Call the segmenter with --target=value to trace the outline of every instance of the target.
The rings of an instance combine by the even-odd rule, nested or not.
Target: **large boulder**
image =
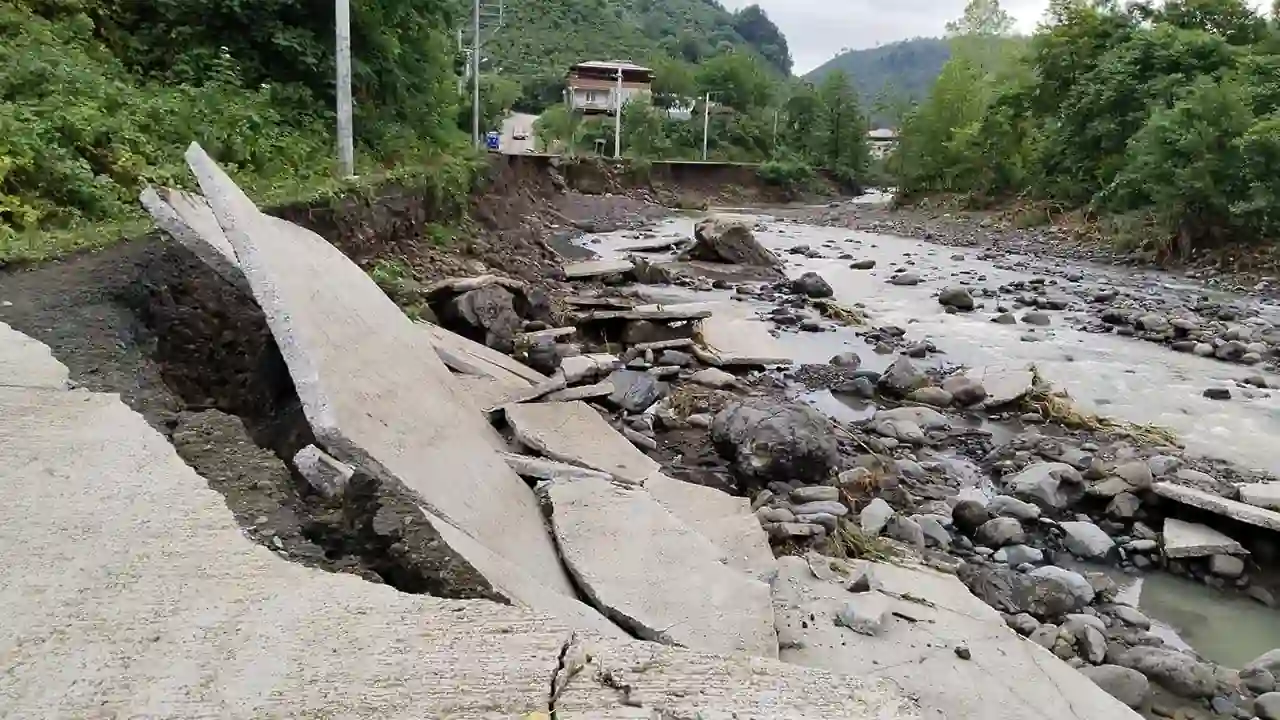
[[[834,292],[832,287],[822,276],[815,272],[807,272],[791,282],[792,292],[804,295],[810,298],[829,298],[833,296]]]
[[[1047,510],[1061,510],[1077,502],[1084,496],[1086,489],[1083,478],[1076,469],[1064,463],[1036,463],[1010,478],[1006,484],[1012,495],[1031,502]]]
[[[1153,647],[1133,647],[1114,658],[1114,663],[1137,671],[1176,695],[1187,698],[1209,698],[1215,694],[1217,687],[1216,674],[1211,666],[1201,663],[1191,656],[1175,650]]]
[[[514,348],[514,336],[521,330],[522,320],[515,310],[515,296],[506,288],[496,284],[483,287],[457,295],[444,305],[442,318],[449,329],[503,352],[511,352]]]
[[[998,610],[1010,614],[1027,613],[1041,619],[1051,618],[1078,611],[1087,604],[1068,584],[1054,577],[1020,573],[1009,568],[965,563],[957,571],[959,577],[974,595]]]
[[[879,382],[880,389],[887,394],[899,397],[904,397],[928,383],[928,377],[916,368],[905,355],[900,355],[886,370],[880,377]]]
[[[728,404],[714,419],[711,430],[713,444],[719,454],[728,460],[739,483],[745,488],[761,487],[772,481],[821,485],[832,473],[839,461],[838,447],[831,422],[809,407],[794,403],[782,403],[760,398],[754,398]]]
[[[777,267],[781,265],[780,260],[756,240],[750,226],[742,222],[720,220],[712,218],[699,222],[694,231],[695,243],[681,255],[680,259],[763,267]]]
[[[1143,674],[1135,670],[1115,665],[1101,665],[1096,667],[1084,666],[1078,670],[1113,697],[1131,708],[1140,708],[1149,693],[1149,681]]]

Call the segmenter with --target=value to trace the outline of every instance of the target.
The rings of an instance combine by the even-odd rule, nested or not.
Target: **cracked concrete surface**
[[[7,611],[0,633],[0,703],[6,717],[25,719],[108,717],[191,718],[237,717],[448,718],[508,718],[551,711],[553,680],[564,677],[555,700],[558,718],[652,717],[656,711],[684,717],[734,712],[739,718],[918,718],[916,706],[894,687],[763,660],[700,655],[646,643],[572,631],[560,621],[525,609],[479,600],[447,600],[399,593],[392,588],[293,564],[243,536],[221,496],[180,459],[163,437],[113,395],[63,389],[0,387],[0,479],[7,501],[0,505],[0,547],[10,550],[0,568],[0,603]],[[10,353],[0,353],[0,369],[9,377],[30,377],[59,367],[51,357],[28,356],[16,365]]]
[[[999,613],[969,593],[957,578],[920,567],[831,561],[837,581],[819,580],[803,558],[789,557],[779,559],[779,577],[774,586],[775,614],[778,623],[781,660],[863,677],[892,680],[920,700],[924,712],[955,720],[1137,720],[1138,715],[1041,647],[1022,638],[1007,627]],[[844,587],[862,572],[870,572],[872,591],[892,600],[893,615],[879,636],[860,635],[835,624],[832,619],[843,605],[856,597]],[[954,650],[961,645],[969,650],[970,659],[961,659]]]
[[[63,364],[54,359],[48,347],[0,322],[0,371],[0,386],[64,389],[69,387],[69,371]]]

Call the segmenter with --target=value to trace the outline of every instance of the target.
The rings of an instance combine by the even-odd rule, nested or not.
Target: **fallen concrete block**
[[[700,321],[698,328],[698,336],[702,343],[702,347],[695,346],[694,352],[700,361],[719,367],[758,367],[776,365],[786,365],[792,362],[776,339],[771,336],[765,323],[754,318],[737,318],[719,315]]]
[[[608,379],[602,382],[591,385],[581,386],[569,388],[548,394],[542,400],[549,402],[568,402],[601,398],[611,396],[616,390],[613,381]]]
[[[538,491],[548,509],[553,531],[564,562],[592,605],[639,638],[711,652],[739,653],[776,658],[777,650],[768,585],[720,563],[721,550],[662,507],[644,489],[626,489],[602,480],[585,479],[574,482],[554,482],[541,485]]]
[[[581,402],[512,404],[505,408],[506,417],[516,437],[522,444],[540,454],[554,460],[604,472],[635,483],[642,483],[646,477],[660,470],[659,464],[640,451],[615,430],[593,409]]]
[[[199,146],[193,143],[186,156],[240,264],[292,375],[305,414],[319,445],[338,459],[386,481],[399,481],[420,497],[425,507],[557,592],[571,596],[572,590],[543,524],[533,493],[496,453],[489,424],[454,384],[452,376],[436,355],[432,335],[410,321],[361,269],[317,234],[261,213]]]
[[[892,684],[843,677],[756,658],[724,658],[619,638],[608,625],[585,631],[540,612],[481,600],[450,600],[404,593],[348,575],[328,573],[291,563],[245,537],[220,495],[178,457],[166,439],[114,396],[77,391],[0,388],[0,477],[7,499],[0,507],[0,546],[23,548],[0,565],[0,596],[7,634],[40,642],[5,643],[5,670],[0,685],[6,715],[16,718],[119,716],[179,720],[197,717],[502,718],[549,716],[584,718],[625,717],[637,704],[690,717],[738,713],[738,717],[871,720],[920,717],[913,703]],[[600,615],[571,599],[552,593],[550,603],[572,603],[592,617]],[[632,688],[632,698],[621,697],[618,681]]]
[[[1248,504],[1224,498],[1214,494],[1165,481],[1153,484],[1153,489],[1156,494],[1164,498],[1248,524],[1280,532],[1280,513]]]
[[[687,321],[707,318],[712,316],[712,311],[697,303],[690,303],[694,307],[685,308],[680,305],[670,305],[664,306],[660,309],[642,309],[594,311],[587,313],[579,318],[579,322],[585,323],[615,320],[620,320],[668,322]]]
[[[802,557],[779,558],[779,575],[773,586],[781,660],[871,679],[890,680],[918,699],[926,716],[962,720],[1137,720],[1139,716],[1044,649],[1020,637],[1007,627],[999,613],[969,593],[956,577],[921,568],[858,562],[845,565],[832,581],[818,579]],[[878,633],[856,632],[836,624],[841,614],[855,598],[875,599],[864,616],[883,619],[882,623],[859,624],[868,631],[878,626]],[[846,588],[850,579],[869,571],[873,575],[872,591],[853,596]],[[881,603],[890,605],[890,616],[884,618]]]
[[[1202,557],[1216,555],[1244,555],[1248,553],[1241,544],[1224,534],[1205,525],[1187,522],[1172,518],[1167,518],[1162,529],[1163,554],[1168,558]]]
[[[294,466],[313,488],[329,499],[342,495],[354,472],[351,467],[333,458],[313,445],[308,445],[297,452],[293,458]]]
[[[776,562],[769,544],[767,535],[746,498],[736,497],[712,488],[681,481],[658,472],[644,479],[644,487],[662,507],[712,542],[723,554],[724,561],[731,567],[747,572],[757,578],[768,580],[776,573]]]
[[[472,375],[453,375],[453,381],[455,386],[470,399],[473,405],[483,410],[499,407],[522,398],[530,391],[531,386],[524,384],[520,386],[514,386],[503,381],[491,377]]]
[[[567,264],[563,266],[562,271],[566,279],[572,280],[599,277],[618,274],[630,271],[635,267],[631,262],[623,260],[598,260]]]
[[[523,477],[546,481],[564,481],[569,482],[585,479],[595,479],[622,484],[631,484],[610,474],[542,458],[508,452],[501,454],[510,467]]]
[[[494,285],[501,286],[514,293],[521,293],[525,291],[526,283],[517,280],[489,274],[474,277],[456,278],[449,278],[434,282],[423,288],[420,294],[427,300],[433,302],[451,295],[457,295]]]
[[[199,195],[166,188],[148,187],[141,192],[140,201],[160,229],[189,250],[225,280],[246,293],[250,292],[248,283],[240,269],[234,249],[224,233],[206,199]]]
[[[1280,509],[1280,482],[1242,484],[1238,486],[1240,500],[1247,504],[1267,509],[1274,510]]]
[[[58,389],[69,388],[69,372],[66,366],[54,358],[48,347],[24,334],[12,329],[9,325],[0,321],[0,386]]]

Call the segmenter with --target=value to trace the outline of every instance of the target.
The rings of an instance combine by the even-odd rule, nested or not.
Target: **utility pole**
[[[615,94],[615,129],[614,156],[616,160],[621,157],[621,125],[622,107],[623,71],[621,65],[617,69],[617,82]]]
[[[708,145],[709,123],[709,112],[711,92],[707,92],[704,99],[704,134],[702,146],[702,159],[705,163],[708,158]]]
[[[340,173],[344,177],[354,177],[354,154],[352,110],[350,39],[350,17],[349,0],[335,0],[336,68],[336,100],[338,155]]]
[[[473,144],[478,147],[481,143],[480,126],[480,45],[481,39],[480,34],[481,0],[473,0],[473,31],[472,54],[472,79],[473,85],[472,114]]]

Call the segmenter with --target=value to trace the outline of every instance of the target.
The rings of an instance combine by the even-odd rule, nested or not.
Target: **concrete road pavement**
[[[536,144],[534,133],[534,124],[539,116],[525,113],[514,113],[504,119],[501,130],[500,151],[507,154],[522,154],[534,151]]]

